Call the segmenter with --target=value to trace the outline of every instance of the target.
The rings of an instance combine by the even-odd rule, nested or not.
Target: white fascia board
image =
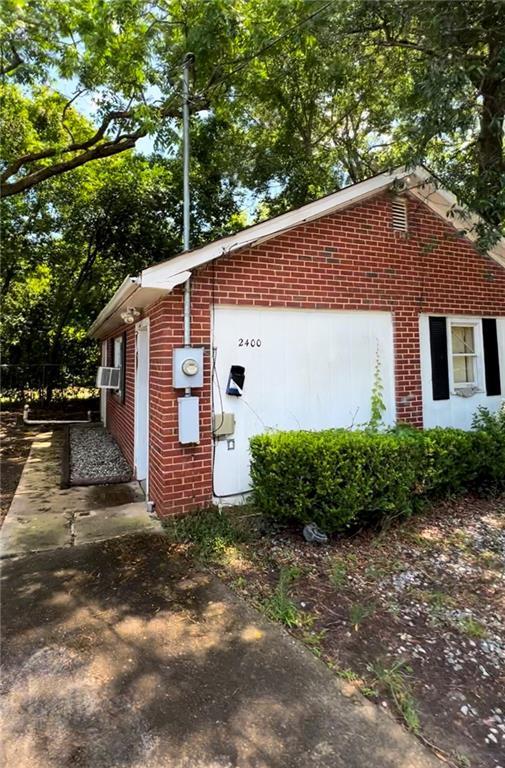
[[[147,270],[142,274],[141,283],[142,288],[156,288],[163,289],[169,292],[175,287],[187,281],[191,275],[191,271],[183,271],[169,277],[163,281],[159,280],[154,280],[151,275],[148,274],[149,270]]]
[[[176,275],[162,284],[153,284],[138,279],[126,278],[106,306],[100,313],[87,332],[90,337],[98,338],[105,336],[121,322],[120,311],[133,303],[136,308],[144,309],[172,290],[176,286],[187,281],[191,274],[190,272],[184,272]]]
[[[418,199],[424,203],[437,215],[456,229],[464,234],[467,239],[474,243],[478,240],[477,225],[483,221],[478,215],[468,212],[463,216],[457,213],[464,210],[455,195],[447,189],[438,187],[433,181],[432,177],[423,169],[416,169],[415,175],[419,177],[422,183],[411,188],[410,192]],[[505,238],[500,238],[488,252],[489,256],[505,268]],[[419,172],[423,170],[423,175]]]
[[[472,215],[464,219],[455,215],[449,217],[449,211],[460,207],[457,198],[450,192],[437,186],[431,173],[421,165],[411,170],[401,167],[348,187],[294,210],[252,226],[236,234],[218,240],[193,251],[181,254],[170,260],[148,268],[142,272],[142,282],[152,286],[157,285],[161,286],[178,274],[184,274],[222,256],[228,255],[240,249],[256,245],[291,229],[360,202],[389,188],[395,183],[404,181],[404,191],[408,190],[425,203],[436,213],[458,230],[464,230],[467,238],[474,242],[477,238],[475,231],[470,231],[480,220],[478,216]],[[501,265],[505,267],[505,239],[502,238],[490,251],[489,255]]]
[[[138,285],[134,281],[130,275],[122,283],[108,303],[101,311],[88,330],[88,336],[93,337],[107,318],[111,316],[116,310],[120,306],[138,289]]]
[[[351,204],[357,203],[386,189],[395,182],[411,175],[402,167],[389,173],[385,173],[346,188],[294,210],[252,226],[234,235],[228,236],[190,252],[184,253],[168,261],[148,268],[142,272],[142,284],[161,286],[176,275],[195,269],[215,259],[246,247],[251,247],[291,229],[337,211]]]
[[[140,291],[139,304],[146,306],[164,293],[185,282],[191,275],[191,271],[215,259],[244,248],[256,245],[291,229],[360,202],[389,188],[395,183],[405,181],[404,191],[408,191],[425,204],[434,212],[457,229],[465,232],[465,237],[474,242],[477,238],[476,232],[471,229],[482,220],[474,214],[464,218],[457,215],[458,200],[452,193],[437,186],[428,170],[420,166],[410,171],[402,167],[345,188],[299,208],[252,226],[236,234],[223,238],[193,251],[186,252],[169,260],[145,269],[139,282],[128,276],[106,306],[100,313],[88,331],[88,335],[97,338],[102,327],[136,291]],[[505,268],[505,239],[501,238],[488,253],[496,262]],[[454,215],[448,215],[452,209]]]

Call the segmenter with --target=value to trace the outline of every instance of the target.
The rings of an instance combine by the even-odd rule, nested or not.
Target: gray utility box
[[[173,385],[175,389],[195,388],[199,388],[203,386],[203,348],[189,347],[175,348],[173,352]]]
[[[233,434],[235,430],[235,415],[232,413],[218,413],[213,415],[213,433],[215,437],[225,437]]]
[[[198,444],[200,440],[199,427],[199,398],[194,396],[186,396],[178,398],[178,419],[179,441],[182,444]]]

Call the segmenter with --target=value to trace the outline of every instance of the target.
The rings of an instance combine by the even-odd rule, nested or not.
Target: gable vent
[[[393,229],[397,231],[406,232],[408,228],[407,209],[407,202],[405,197],[395,197],[392,201],[392,219]]]

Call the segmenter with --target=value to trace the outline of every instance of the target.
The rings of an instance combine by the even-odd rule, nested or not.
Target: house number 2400
[[[245,338],[239,338],[238,341],[238,346],[241,347],[245,346],[246,347],[250,346],[251,347],[261,347],[262,342],[260,338],[254,339],[255,338],[249,339],[250,338],[243,339]]]

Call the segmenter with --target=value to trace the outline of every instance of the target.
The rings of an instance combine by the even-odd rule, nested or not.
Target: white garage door
[[[234,413],[236,421],[235,432],[228,438],[220,438],[216,443],[214,459],[214,494],[221,497],[244,493],[249,487],[249,437],[269,430],[318,429],[356,425],[366,422],[370,416],[370,404],[377,350],[379,355],[386,408],[385,421],[393,424],[395,416],[393,331],[391,313],[382,312],[347,312],[228,307],[218,307],[214,315],[214,344],[213,405],[214,413]],[[243,366],[245,370],[244,394],[240,397],[225,394],[231,365]]]

